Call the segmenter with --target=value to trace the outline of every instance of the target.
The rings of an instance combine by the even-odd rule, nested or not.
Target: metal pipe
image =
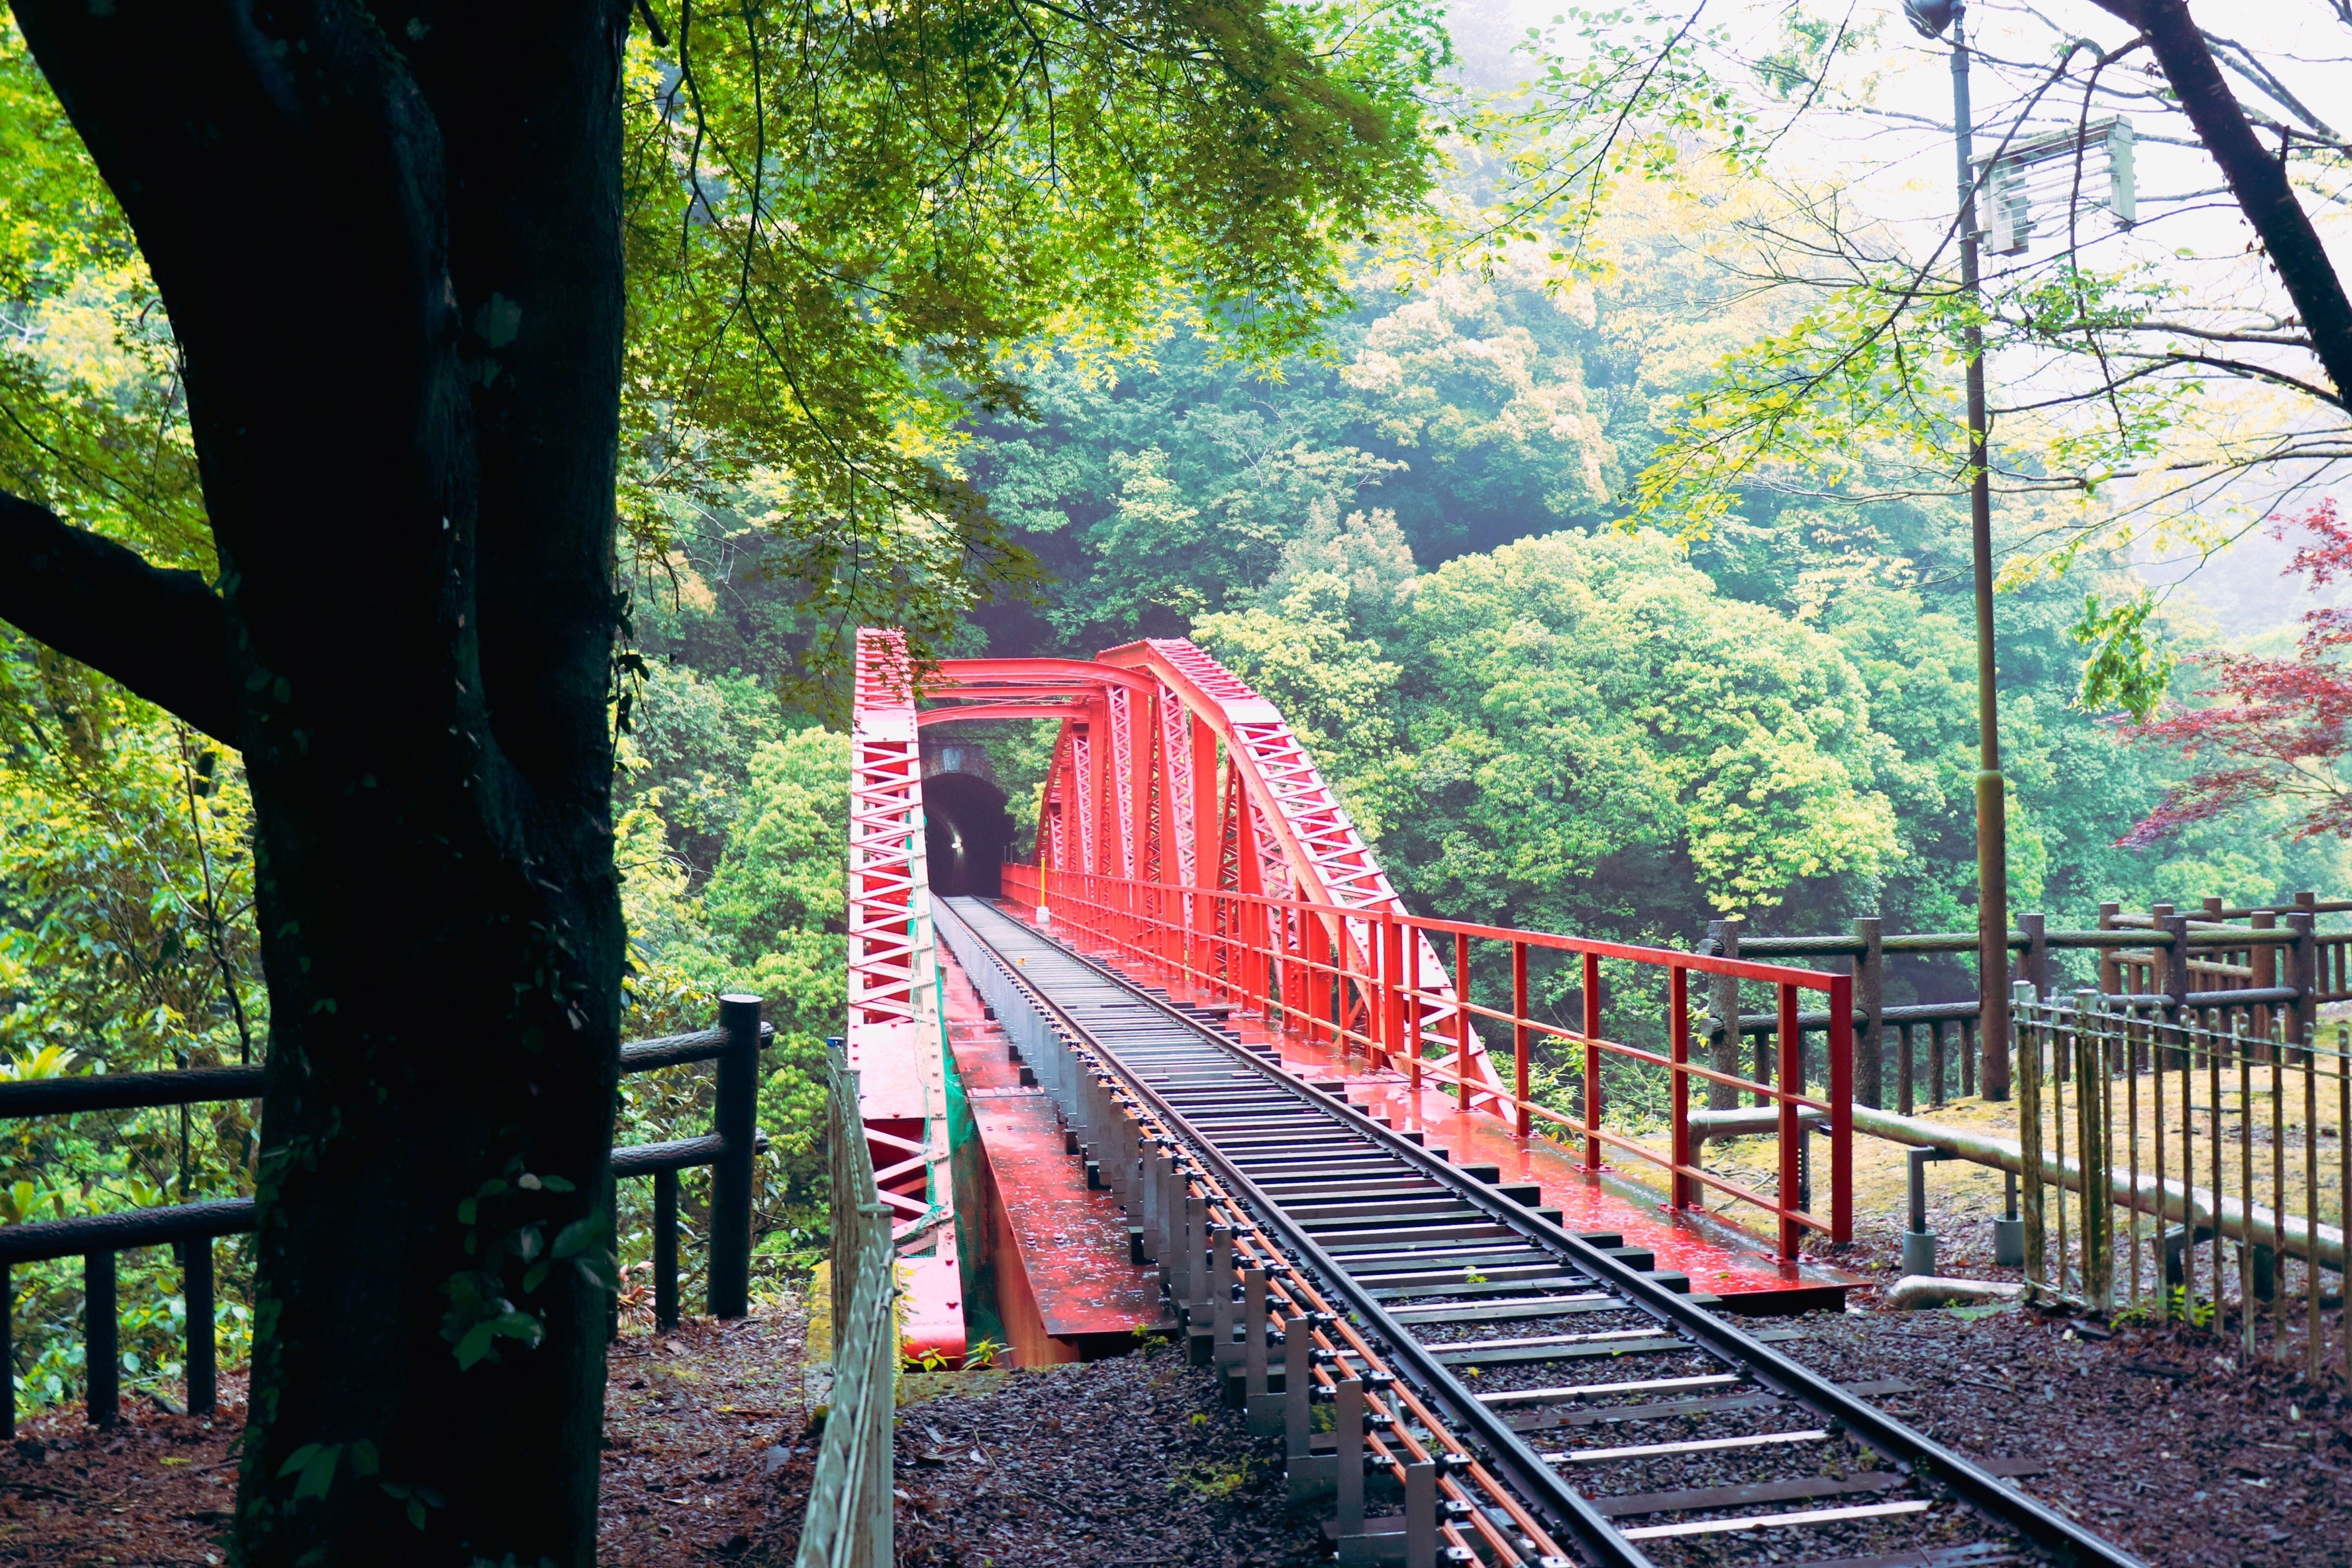
[[[1853,1109],[1854,1131],[1907,1146],[1937,1149],[1954,1158],[2007,1172],[2021,1173],[2024,1166],[2019,1142],[1857,1105]],[[2252,1231],[2248,1230],[2247,1206],[2241,1199],[2223,1194],[2218,1229],[2231,1240],[2267,1239],[2274,1225],[2288,1254],[2316,1261],[2323,1267],[2341,1272],[2345,1266],[2345,1236],[2341,1227],[2315,1225],[2306,1217],[2280,1216],[2264,1205],[2252,1205]],[[2163,1219],[2202,1228],[2214,1226],[2211,1191],[2168,1180],[2162,1185]],[[2112,1202],[2127,1205],[2137,1203],[2145,1212],[2155,1212],[2158,1186],[2152,1175],[2136,1182],[2122,1173],[2110,1173]],[[2062,1161],[2044,1155],[2043,1165],[2057,1185],[2079,1194],[2083,1179],[2079,1163],[2070,1156]]]

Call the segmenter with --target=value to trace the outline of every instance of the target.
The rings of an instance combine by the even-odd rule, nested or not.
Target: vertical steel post
[[[1682,1173],[1693,1165],[1689,1117],[1689,971],[1677,963],[1669,969],[1670,1141],[1670,1205],[1676,1210],[1689,1208],[1696,1194],[1696,1184]]]
[[[1196,715],[1190,726],[1192,752],[1191,784],[1193,822],[1186,826],[1194,838],[1193,883],[1201,891],[1187,900],[1192,918],[1188,921],[1187,965],[1196,984],[1204,981],[1208,968],[1207,938],[1213,918],[1207,891],[1218,886],[1222,847],[1218,818],[1222,794],[1218,787],[1217,766],[1218,740],[1215,731]]]
[[[1853,1241],[1853,981],[1848,975],[1831,975],[1826,1043],[1831,1149],[1831,1241],[1843,1246]]]
[[[1402,931],[1392,913],[1381,915],[1377,936],[1381,947],[1379,977],[1381,1022],[1378,1030],[1383,1055],[1392,1061],[1397,1052],[1404,1050],[1402,984],[1403,966]],[[1417,1120],[1421,1114],[1421,1073],[1419,1054],[1406,1051],[1413,1114]]]
[[[720,1027],[728,1036],[725,1052],[719,1058],[712,1131],[722,1140],[720,1153],[713,1167],[710,1237],[708,1263],[708,1310],[715,1318],[737,1318],[748,1313],[756,1110],[761,1002],[759,996],[736,994],[720,997]]]
[[[1417,1089],[1420,1079],[1420,1067],[1424,1056],[1421,999],[1421,941],[1418,933],[1400,919],[1396,922],[1402,964],[1398,972],[1404,981],[1399,1001],[1399,1011],[1404,1046],[1413,1064],[1413,1079]]]
[[[1310,1456],[1312,1426],[1310,1355],[1312,1333],[1310,1320],[1300,1314],[1284,1320],[1285,1433],[1285,1454],[1290,1469],[1296,1473],[1307,1468],[1301,1462]]]
[[[1530,1033],[1528,1026],[1528,948],[1526,942],[1515,940],[1512,945],[1512,992],[1511,1011],[1513,1019],[1516,1112],[1516,1133],[1522,1139],[1531,1136],[1530,1084]]]
[[[1471,1109],[1472,1100],[1468,1070],[1470,974],[1469,970],[1469,939],[1466,933],[1455,932],[1455,1019],[1454,1062],[1457,1077],[1457,1101],[1459,1109],[1465,1111]]]
[[[1234,1293],[1233,1230],[1230,1225],[1220,1224],[1213,1227],[1206,1294],[1213,1331],[1212,1363],[1220,1368],[1229,1365],[1236,1350],[1234,1332],[1235,1323]]]
[[[1601,1031],[1601,973],[1599,954],[1588,952],[1581,955],[1583,1059],[1586,1139],[1584,1165],[1588,1171],[1600,1171],[1603,1164],[1601,1146],[1599,1135],[1603,1111],[1601,1049],[1598,1042]]]
[[[1800,1254],[1803,1226],[1789,1215],[1795,1208],[1803,1176],[1802,1125],[1793,1094],[1801,1081],[1801,1043],[1798,1026],[1798,996],[1794,984],[1784,982],[1776,984],[1778,1045],[1776,1096],[1779,1179],[1776,1205],[1780,1216],[1778,1228],[1780,1256],[1793,1259]]]
[[[1437,1550],[1435,1462],[1425,1460],[1408,1462],[1405,1468],[1405,1568],[1435,1568]]]
[[[1243,1270],[1244,1300],[1243,1331],[1244,1338],[1244,1374],[1245,1413],[1252,1408],[1246,1401],[1262,1400],[1269,1392],[1267,1289],[1266,1277],[1264,1269],[1253,1267]]]
[[[679,1321],[677,1229],[678,1180],[675,1170],[661,1170],[654,1173],[654,1205],[652,1258],[656,1329],[674,1329]]]
[[[1307,1040],[1311,1043],[1318,1039],[1327,998],[1331,1004],[1333,1016],[1332,1042],[1345,1057],[1345,1048],[1338,1031],[1339,989],[1334,983],[1330,934],[1320,915],[1310,910],[1302,915],[1302,941],[1307,986],[1306,1009]]]
[[[1364,1413],[1363,1385],[1359,1376],[1350,1374],[1339,1382],[1335,1405],[1335,1442],[1337,1500],[1336,1533],[1343,1540],[1364,1533]]]
[[[211,1415],[215,1412],[217,1393],[217,1354],[215,1320],[215,1285],[212,1237],[194,1236],[183,1245],[183,1299],[185,1310],[187,1410],[193,1415]],[[8,1363],[0,1357],[0,1378],[8,1377]]]
[[[99,1249],[85,1256],[85,1360],[88,1418],[92,1426],[110,1427],[119,1420],[121,1356],[119,1343],[116,1253]]]

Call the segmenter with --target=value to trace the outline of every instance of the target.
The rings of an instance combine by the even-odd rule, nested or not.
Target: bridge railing
[[[1003,896],[1129,964],[1256,1013],[1272,1026],[1405,1074],[1418,1110],[1425,1089],[1452,1094],[1461,1110],[1491,1112],[1528,1137],[1538,1126],[1581,1149],[1585,1168],[1600,1170],[1609,1151],[1663,1169],[1675,1210],[1702,1206],[1708,1188],[1771,1215],[1782,1257],[1797,1257],[1806,1230],[1842,1243],[1852,1239],[1853,978],[1848,974],[1260,895],[1012,865],[1003,868]],[[1773,987],[1778,1045],[1769,1077],[1743,1078],[1692,1060],[1693,976],[1719,976]],[[1703,1168],[1696,1158],[1691,1099],[1696,1082],[1722,1085],[1773,1113],[1753,1131],[1778,1134],[1778,1184],[1768,1193]],[[1664,1075],[1670,1142],[1664,1153],[1610,1126],[1602,1062],[1642,1064]],[[1581,1115],[1541,1103],[1530,1094],[1534,1047],[1545,1040],[1567,1047],[1581,1069]],[[1573,1023],[1542,1016],[1530,998],[1530,958],[1541,952],[1579,968]],[[1506,1088],[1470,1077],[1466,1037],[1474,1017],[1510,1033],[1512,1082]],[[1452,1036],[1419,1026],[1434,977],[1421,974],[1419,934],[1453,961]],[[1805,1073],[1800,999],[1808,991],[1825,995],[1826,1079],[1811,1093]],[[1617,1023],[1652,1022],[1664,1051],[1612,1037],[1602,1022],[1603,963],[1616,969]],[[1827,1215],[1813,1205],[1802,1140],[1811,1124],[1827,1131],[1831,1157]],[[1507,961],[1507,997],[1480,1001],[1472,974],[1500,973]]]
[[[847,1069],[845,1051],[834,1042],[827,1074],[828,1132],[833,1201],[830,1282],[834,1352],[832,1385],[823,1436],[795,1559],[795,1568],[890,1568],[894,1556],[893,1431],[898,1344],[896,1308],[898,1287],[890,1209],[875,1199],[875,1173],[862,1121],[857,1073]]]
[[[212,1244],[219,1237],[253,1232],[257,1226],[254,1200],[239,1196],[0,1226],[0,1438],[16,1434],[11,1269],[19,1265],[79,1256],[83,1259],[86,1403],[89,1422],[104,1427],[119,1419],[121,1365],[116,1255],[127,1249],[169,1245],[182,1249],[187,1409],[209,1415],[216,1406],[215,1286]],[[757,996],[722,998],[719,1027],[622,1045],[621,1071],[625,1075],[708,1061],[718,1062],[711,1131],[707,1135],[612,1150],[615,1178],[651,1177],[655,1184],[653,1282],[657,1327],[677,1321],[677,1172],[697,1166],[714,1166],[708,1281],[713,1316],[740,1316],[748,1308],[754,1155],[764,1142],[754,1129],[759,1051],[773,1036]],[[0,1083],[0,1121],[259,1099],[264,1068],[241,1066],[113,1074],[89,1073]]]

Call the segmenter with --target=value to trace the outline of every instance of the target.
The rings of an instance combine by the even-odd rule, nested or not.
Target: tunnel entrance
[[[974,773],[954,771],[930,773],[922,782],[929,888],[935,896],[995,896],[1001,891],[999,868],[1007,847],[1014,841],[1015,823],[1006,809],[1007,796],[992,781]]]

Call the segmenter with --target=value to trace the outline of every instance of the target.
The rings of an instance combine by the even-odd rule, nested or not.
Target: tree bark
[[[173,629],[104,613],[79,641],[10,595],[0,613],[241,747],[255,792],[258,904],[272,1014],[262,1132],[256,1352],[235,1547],[244,1564],[593,1563],[623,934],[610,840],[614,486],[621,349],[619,73],[625,0],[373,6],[340,0],[14,0],[25,36],[136,230],[185,355],[191,417],[223,579],[208,605],[175,579],[70,540],[62,558],[101,605],[111,573],[183,615]],[[23,568],[32,520],[0,507],[0,582]]]
[[[2313,225],[2294,192],[2284,159],[2265,147],[2234,96],[2185,0],[2094,0],[2102,8],[2141,31],[2200,140],[2225,176],[2246,218],[2256,231],[2302,319],[2340,405],[2352,406],[2352,303]]]

